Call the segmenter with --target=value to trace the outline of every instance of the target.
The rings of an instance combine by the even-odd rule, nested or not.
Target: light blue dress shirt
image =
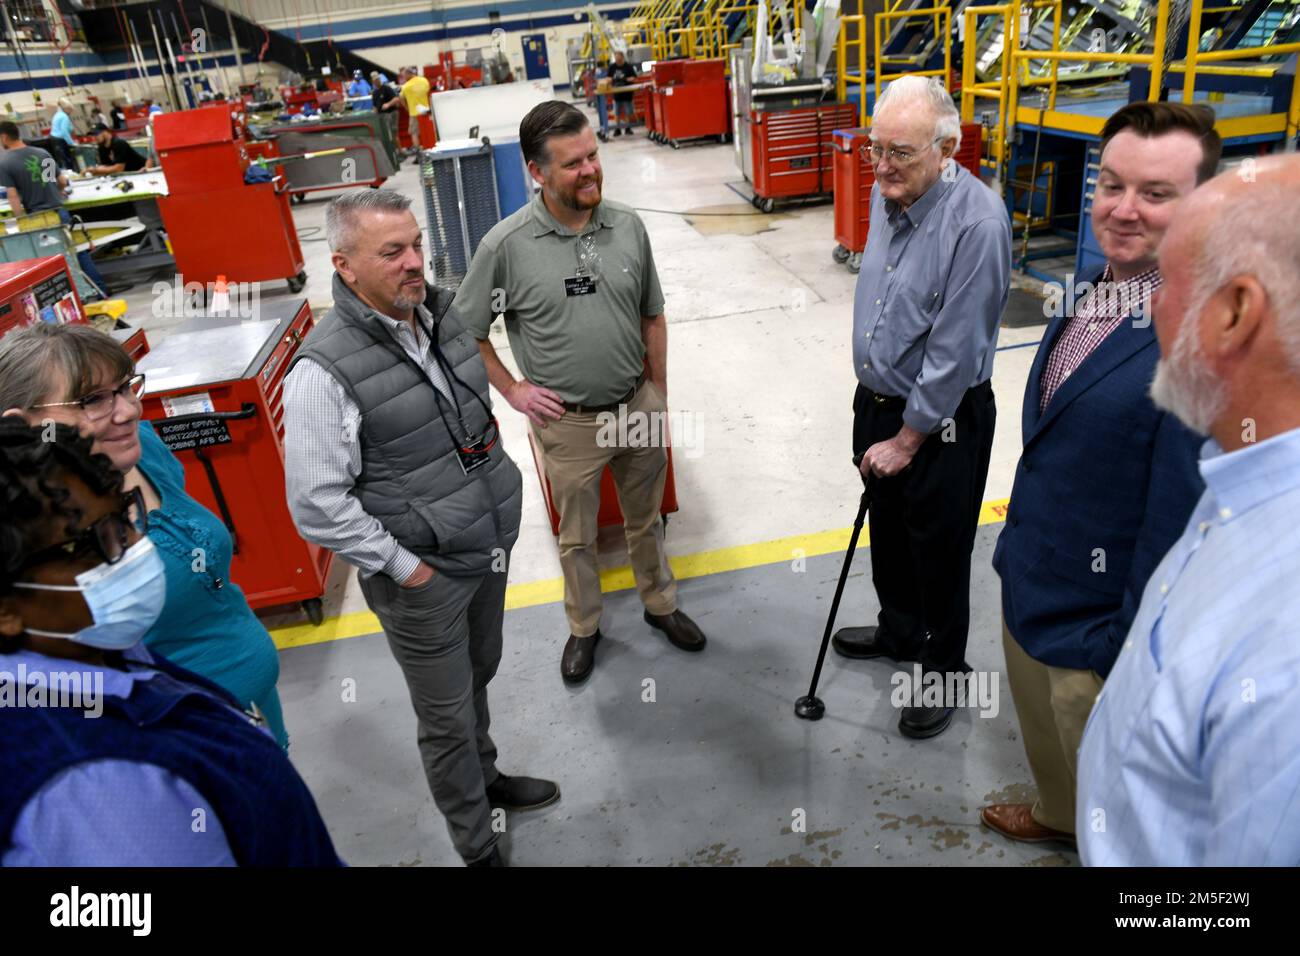
[[[53,115],[51,126],[51,135],[65,141],[71,146],[75,145],[72,122],[67,113],[60,109]]]
[[[117,866],[233,866],[237,865],[215,811],[190,783],[160,766],[126,760],[108,759],[76,763],[50,778],[22,808],[12,830],[10,846],[0,858],[0,865],[78,867]],[[0,672],[16,677],[24,667],[29,685],[41,674],[50,687],[50,672],[82,671],[82,686],[92,687],[92,674],[102,675],[102,692],[105,697],[128,698],[136,680],[173,681],[172,677],[149,667],[154,659],[142,643],[122,652],[125,658],[143,666],[139,669],[121,670],[24,651],[0,655]],[[207,829],[196,833],[192,826],[194,811],[202,809]]]
[[[1207,486],[1182,535],[1150,578],[1133,625],[1088,722],[1079,755],[1076,827],[1080,854],[1086,865],[1153,866],[1300,866],[1300,570],[1300,428],[1227,454],[1212,440],[1203,447],[1199,468]]]
[[[872,187],[869,233],[854,294],[853,361],[859,382],[877,394],[906,398],[903,423],[924,434],[936,433],[955,412],[968,390],[991,379],[999,324],[1009,296],[1011,236],[1007,212],[997,195],[963,167],[949,159],[948,171],[905,211],[882,196],[878,184]]]

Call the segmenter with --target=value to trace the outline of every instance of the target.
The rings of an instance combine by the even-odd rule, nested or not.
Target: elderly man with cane
[[[990,459],[996,409],[990,382],[999,321],[1009,295],[1010,225],[999,197],[952,159],[960,143],[959,116],[944,86],[933,78],[905,77],[890,83],[876,106],[868,155],[875,172],[868,241],[854,297],[853,360],[859,383],[854,399],[853,443],[863,474],[872,473],[870,527],[873,580],[881,606],[877,626],[842,628],[832,639],[836,652],[848,658],[916,661],[949,686],[970,671],[965,659],[969,615],[970,558]],[[916,697],[900,713],[899,732],[916,739],[937,736],[950,724],[956,701],[946,698],[936,707]]]

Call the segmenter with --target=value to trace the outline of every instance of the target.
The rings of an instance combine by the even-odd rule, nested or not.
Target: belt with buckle
[[[906,399],[902,397],[881,394],[873,391],[865,386],[863,387],[872,403],[878,406],[888,408],[902,408],[906,406]]]
[[[564,402],[564,407],[567,412],[578,414],[595,414],[617,410],[619,406],[630,402],[647,379],[644,371],[637,379],[634,384],[623,397],[611,404],[599,405],[586,405],[568,402]]]

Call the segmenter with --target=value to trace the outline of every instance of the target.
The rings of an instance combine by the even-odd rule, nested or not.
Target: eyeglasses
[[[121,560],[127,549],[133,529],[142,535],[148,532],[148,517],[142,492],[138,487],[124,493],[121,510],[104,515],[74,537],[31,554],[23,563],[23,568],[57,560],[68,560],[93,548],[104,562],[111,565]]]
[[[101,420],[111,414],[118,396],[138,402],[143,394],[145,381],[145,373],[135,373],[115,389],[104,388],[92,392],[74,401],[47,403],[31,406],[32,409],[78,406],[89,422]]]
[[[912,165],[922,153],[940,142],[942,138],[938,137],[920,150],[910,151],[891,148],[886,149],[869,142],[858,147],[861,158],[873,165],[878,164],[887,153],[892,164],[901,167],[906,167]]]

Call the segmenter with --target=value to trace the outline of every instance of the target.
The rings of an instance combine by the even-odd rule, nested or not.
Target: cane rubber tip
[[[806,695],[796,701],[794,709],[797,717],[807,720],[819,720],[824,716],[825,706],[822,700],[814,696]]]

